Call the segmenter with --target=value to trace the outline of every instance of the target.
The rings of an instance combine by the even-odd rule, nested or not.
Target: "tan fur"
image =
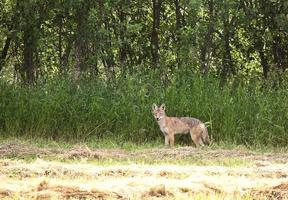
[[[174,144],[174,135],[177,134],[186,134],[190,133],[192,139],[196,146],[207,144],[210,144],[210,141],[207,128],[206,128],[205,124],[198,119],[189,117],[170,117],[166,116],[165,109],[165,105],[163,104],[159,107],[155,104],[153,104],[152,108],[152,112],[155,118],[158,123],[161,130],[164,135],[165,139],[165,145],[168,145],[173,146]]]

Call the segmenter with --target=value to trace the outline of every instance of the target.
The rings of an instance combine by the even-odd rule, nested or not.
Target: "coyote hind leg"
[[[204,146],[204,144],[202,140],[201,133],[198,129],[191,129],[190,132],[191,137],[193,142],[195,143],[196,147],[203,146]]]
[[[169,143],[172,148],[174,145],[174,135],[172,134],[167,135],[169,136]]]

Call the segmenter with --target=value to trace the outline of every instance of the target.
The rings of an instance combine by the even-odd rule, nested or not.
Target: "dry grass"
[[[288,199],[288,169],[287,154],[261,154],[249,151],[210,150],[185,147],[181,148],[167,149],[140,150],[133,152],[121,150],[90,149],[86,147],[76,147],[72,149],[60,149],[38,148],[18,143],[8,143],[0,145],[0,180],[0,198],[9,199],[233,199]],[[250,160],[248,165],[223,165],[219,162],[212,164],[215,158],[225,161],[229,159],[239,159]],[[180,164],[171,164],[167,163],[157,164],[145,163],[145,159],[160,160],[167,158],[178,160]],[[70,159],[76,157],[77,161],[69,162],[61,162],[57,160],[45,159],[46,156]],[[182,165],[180,160],[197,156],[205,164],[196,163],[189,159]],[[27,161],[18,158],[36,153],[36,159]],[[118,160],[110,165],[101,165],[102,158],[114,160]],[[131,159],[130,163],[122,163],[118,159]],[[12,160],[11,155],[16,155]],[[135,160],[144,162],[133,162]]]

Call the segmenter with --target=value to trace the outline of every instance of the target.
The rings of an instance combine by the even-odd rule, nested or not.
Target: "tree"
[[[229,0],[195,0],[191,1],[177,0],[151,0],[139,0],[131,2],[126,0],[110,1],[101,0],[95,1],[81,0],[69,1],[57,0],[53,1],[47,0],[5,0],[0,2],[0,66],[1,76],[11,77],[15,74],[19,75],[24,82],[31,84],[38,79],[54,76],[59,74],[93,76],[104,77],[108,80],[114,80],[118,77],[124,77],[128,74],[148,72],[154,69],[159,69],[164,77],[171,78],[179,69],[207,75],[212,74],[219,78],[223,85],[234,77],[249,79],[250,75],[257,76],[261,73],[262,79],[268,79],[272,75],[280,80],[282,75],[286,73],[288,65],[288,3],[282,0],[245,0],[241,1]]]
[[[152,8],[153,16],[152,14],[153,22],[151,34],[151,59],[152,63],[155,68],[159,67],[159,32],[160,24],[161,12],[161,8],[162,0],[152,0]]]

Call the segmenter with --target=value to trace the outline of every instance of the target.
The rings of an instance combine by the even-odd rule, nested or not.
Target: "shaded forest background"
[[[0,68],[2,76],[12,76],[19,81],[30,82],[58,74],[68,73],[83,74],[91,76],[104,76],[108,79],[134,72],[145,71],[161,68],[164,74],[173,74],[179,69],[184,68],[204,74],[215,74],[224,81],[233,76],[245,77],[250,76],[258,76],[266,79],[274,75],[279,77],[287,70],[288,62],[288,2],[283,0],[245,0],[241,1],[225,0],[218,1],[212,0],[154,0],[150,1],[144,0],[131,1],[123,0],[97,0],[93,1],[77,0],[72,1],[54,0],[29,0],[25,1],[13,0],[5,0],[0,3],[0,44],[1,49]]]
[[[92,136],[112,135],[139,142],[157,138],[155,133],[157,129],[150,112],[151,103],[165,101],[169,113],[192,115],[211,122],[210,131],[215,141],[228,140],[238,143],[251,144],[256,143],[278,145],[287,145],[288,102],[287,97],[288,61],[288,1],[282,0],[158,0],[138,0],[134,1],[120,0],[24,0],[1,0],[0,5],[0,74],[1,98],[0,131],[4,135],[35,135],[40,137],[86,139]],[[132,138],[136,133],[140,137]]]

